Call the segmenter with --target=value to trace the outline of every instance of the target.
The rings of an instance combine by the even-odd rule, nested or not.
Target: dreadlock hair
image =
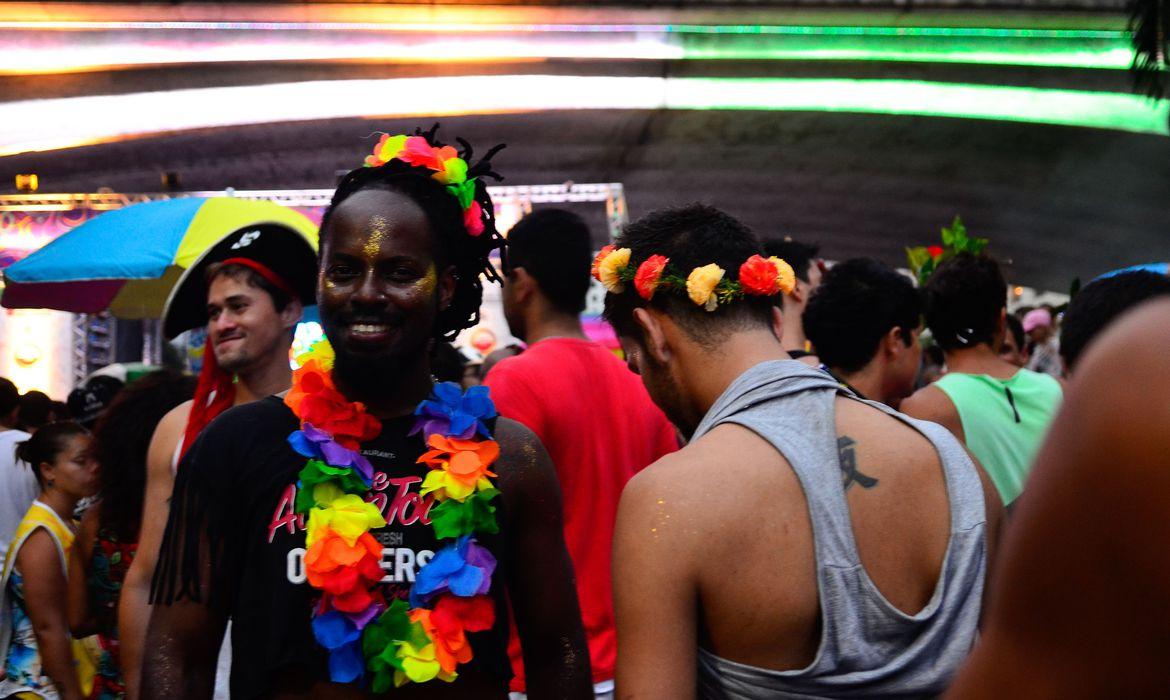
[[[946,351],[994,343],[1001,312],[1006,308],[1007,284],[1000,267],[995,259],[985,254],[974,255],[964,252],[944,261],[931,275],[924,288],[926,307],[926,323],[936,341]]]
[[[168,368],[152,372],[136,380],[120,391],[97,422],[91,444],[91,452],[99,465],[100,502],[99,518],[101,530],[114,535],[124,542],[138,541],[147,473],[147,453],[155,428],[168,412],[194,395],[196,379]]]
[[[476,237],[468,233],[459,201],[444,185],[433,178],[434,171],[424,166],[411,165],[396,158],[376,167],[363,166],[349,172],[343,177],[322,218],[320,229],[320,244],[323,251],[330,234],[330,220],[337,207],[349,197],[362,190],[378,190],[399,193],[412,199],[425,212],[436,246],[436,266],[454,265],[457,283],[451,304],[439,313],[434,337],[452,341],[460,331],[478,324],[483,289],[480,274],[498,284],[502,279],[490,259],[491,252],[497,249],[506,268],[506,254],[503,237],[496,228],[493,204],[482,179],[489,178],[498,181],[503,178],[491,169],[490,159],[505,145],[494,146],[477,162],[472,162],[473,150],[467,142],[459,138],[458,156],[468,163],[467,179],[475,178],[474,200],[481,208],[484,231]],[[415,135],[424,137],[430,145],[437,147],[444,145],[436,140],[437,123],[428,131],[416,130]]]
[[[747,258],[762,252],[760,240],[748,227],[726,213],[707,205],[694,204],[655,212],[627,226],[615,241],[617,247],[631,249],[631,264],[637,265],[653,254],[665,255],[676,269],[688,270],[714,262],[733,276]],[[634,308],[653,307],[668,314],[691,338],[707,349],[715,348],[728,332],[770,326],[772,302],[769,297],[750,295],[709,312],[684,296],[667,293],[654,294],[650,301],[645,300],[630,287],[623,292],[606,294],[604,318],[622,337],[641,338],[641,332],[633,316]]]

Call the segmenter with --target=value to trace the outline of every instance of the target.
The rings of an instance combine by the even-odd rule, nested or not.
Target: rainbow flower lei
[[[472,650],[465,633],[490,629],[495,621],[495,608],[489,592],[496,561],[492,554],[476,542],[476,535],[498,533],[493,501],[499,494],[488,477],[497,476],[489,469],[500,453],[484,422],[497,414],[485,388],[474,388],[463,394],[455,383],[438,384],[433,395],[416,409],[417,422],[411,434],[424,432],[429,450],[417,460],[430,466],[421,494],[433,494],[438,503],[430,513],[436,538],[451,541],[419,569],[408,599],[386,603],[380,589],[382,546],[369,531],[387,525],[378,508],[364,499],[372,483],[373,468],[360,451],[360,443],[378,436],[382,424],[359,402],[349,402],[332,383],[333,350],[324,339],[299,356],[292,387],[284,400],[301,424],[288,438],[292,448],[308,459],[299,476],[295,511],[307,515],[305,568],[309,584],[323,593],[314,607],[311,626],[317,641],[329,651],[330,680],[341,683],[362,682],[369,675],[371,691],[380,693],[409,682],[454,681],[458,666],[472,660]]]
[[[685,277],[669,263],[669,258],[662,255],[650,255],[636,267],[630,263],[631,249],[607,245],[601,249],[593,261],[591,273],[610,293],[619,294],[625,292],[627,283],[632,283],[639,296],[649,302],[658,290],[677,293],[685,293],[692,302],[708,311],[715,311],[719,306],[731,303],[746,296],[771,296],[779,293],[791,294],[795,286],[795,273],[787,262],[777,257],[764,258],[759,255],[752,255],[739,267],[737,280],[727,279],[725,270],[715,263],[694,268]]]

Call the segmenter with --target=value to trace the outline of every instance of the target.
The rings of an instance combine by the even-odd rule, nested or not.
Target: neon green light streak
[[[1044,31],[998,30],[985,29],[962,31],[958,29],[866,27],[760,27],[761,30],[786,29],[792,32],[686,33],[670,36],[682,47],[684,59],[711,60],[825,60],[882,61],[1040,66],[1125,70],[1133,62],[1133,50],[1124,34],[1117,32],[1078,32],[1089,36],[1069,37],[1069,31],[1048,30]]]
[[[1127,41],[1128,35],[1125,31],[1104,29],[1040,29],[983,27],[869,26],[769,25],[665,25],[665,31],[671,33],[694,34],[727,34],[870,37],[874,36],[893,37],[1003,38],[1016,39],[1100,40]]]
[[[1170,99],[1155,103],[1131,94],[891,80],[720,79],[689,78],[668,80],[666,107],[679,109],[816,111],[952,117],[1100,128],[1170,136]]]

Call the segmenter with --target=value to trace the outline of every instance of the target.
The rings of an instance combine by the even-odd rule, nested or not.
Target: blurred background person
[[[1042,307],[1026,313],[1022,323],[1023,329],[1028,338],[1030,357],[1027,365],[1029,369],[1057,377],[1061,376],[1063,368],[1060,360],[1059,345],[1055,328],[1055,320],[1050,308]]]
[[[819,246],[804,243],[787,238],[764,240],[763,245],[766,256],[775,256],[789,263],[795,272],[797,279],[796,287],[792,293],[781,295],[777,303],[781,311],[781,343],[783,348],[792,358],[816,367],[821,363],[811,348],[803,327],[802,317],[811,296],[820,283],[824,268],[823,262],[818,256]]]
[[[193,397],[196,379],[171,370],[162,370],[145,375],[120,392],[98,421],[91,443],[91,454],[99,466],[99,501],[84,514],[70,561],[69,588],[69,623],[75,638],[96,634],[100,649],[93,688],[88,697],[97,700],[114,700],[125,696],[125,686],[120,662],[117,624],[119,595],[127,571],[136,554],[146,483],[146,459],[151,438],[157,425],[169,411]]]
[[[31,390],[21,395],[17,412],[17,428],[31,434],[44,425],[55,420],[54,401],[46,393],[36,390]]]
[[[861,397],[881,402],[897,409],[902,399],[913,393],[920,366],[921,350],[918,341],[922,320],[922,304],[920,295],[909,278],[873,259],[859,258],[835,264],[824,276],[809,301],[803,315],[804,332],[822,363],[821,367],[843,385]]]
[[[998,264],[991,256],[962,253],[941,263],[925,284],[926,323],[945,354],[947,374],[902,402],[901,409],[910,416],[942,424],[964,443],[982,465],[997,488],[1006,507],[1023,491],[1029,467],[1060,404],[1062,393],[1060,382],[1052,376],[1021,368],[1002,359],[993,348],[1000,346],[1006,326],[1007,283]]]
[[[16,445],[29,439],[30,434],[17,428],[17,412],[21,396],[15,384],[6,378],[0,377],[0,571],[2,571],[7,550],[19,524],[40,491],[35,474],[27,465],[19,463],[16,457]]]
[[[434,377],[440,382],[453,382],[459,384],[463,382],[467,361],[463,354],[449,342],[443,341],[436,341],[431,353],[431,370]]]
[[[75,666],[75,657],[84,660],[76,650],[69,629],[67,606],[67,570],[69,553],[77,531],[73,513],[79,501],[97,492],[97,466],[89,454],[89,433],[76,422],[56,422],[45,425],[17,447],[17,458],[31,466],[42,489],[18,527],[8,553],[0,584],[0,611],[5,621],[0,630],[0,653],[5,662],[6,677],[0,683],[0,697],[40,697],[79,700],[83,697],[83,680],[92,680],[92,667]]]
[[[1026,339],[1022,323],[1014,314],[1008,314],[1005,318],[1006,329],[998,353],[1001,358],[1007,362],[1018,367],[1025,367],[1028,363],[1029,357]]]
[[[92,430],[98,419],[124,386],[124,382],[111,376],[98,375],[88,379],[84,385],[76,388],[67,396],[66,406],[70,419],[79,423],[88,430]]]
[[[1127,311],[1149,299],[1170,295],[1170,277],[1147,271],[1133,271],[1098,279],[1085,286],[1070,303],[1061,323],[1060,352],[1066,373],[1071,376],[1082,354],[1093,340],[1115,320]]]

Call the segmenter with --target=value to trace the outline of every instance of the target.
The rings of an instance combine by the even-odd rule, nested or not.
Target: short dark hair
[[[1064,359],[1067,367],[1071,370],[1092,340],[1112,322],[1126,311],[1151,298],[1170,295],[1170,277],[1148,271],[1131,271],[1096,280],[1085,286],[1071,301],[1063,317],[1060,339],[1060,354]]]
[[[584,310],[590,285],[590,271],[592,247],[590,232],[584,220],[576,214],[562,209],[542,209],[524,217],[508,232],[507,243],[509,270],[522,267],[535,279],[542,293],[559,312],[576,315]]]
[[[653,254],[667,256],[672,267],[685,276],[694,268],[713,263],[724,269],[728,278],[735,278],[741,265],[750,257],[762,253],[760,241],[748,227],[729,215],[710,206],[692,205],[654,212],[627,226],[616,240],[617,247],[631,249],[630,264],[636,266]],[[656,294],[647,302],[628,285],[623,293],[606,295],[605,318],[621,336],[636,338],[641,336],[632,314],[636,307],[653,307],[667,313],[693,340],[712,348],[728,331],[741,330],[754,326],[770,327],[772,302],[769,296],[747,296],[709,312],[683,296],[670,293]]]
[[[960,253],[940,264],[927,281],[925,286],[926,322],[934,338],[945,351],[994,342],[1000,314],[1006,307],[1007,284],[999,265],[993,258],[985,254]]]
[[[804,331],[820,359],[828,366],[851,372],[859,370],[872,360],[882,338],[893,328],[900,328],[903,341],[909,346],[914,341],[912,333],[921,324],[922,304],[920,296],[910,279],[878,261],[867,258],[856,258],[834,265],[825,275],[820,285],[811,297],[802,319]]]
[[[271,298],[277,312],[283,311],[292,300],[292,296],[278,287],[256,271],[244,265],[235,263],[212,263],[206,270],[205,277],[208,287],[216,278],[223,277],[243,282],[249,286],[265,291]]]
[[[809,282],[809,267],[817,260],[819,251],[819,245],[800,242],[787,238],[781,239],[764,239],[763,245],[766,255],[778,257],[790,264],[799,280]]]
[[[15,455],[17,459],[26,463],[30,466],[41,488],[45,488],[45,482],[41,467],[41,463],[53,463],[65,448],[68,440],[77,435],[87,435],[88,431],[79,424],[72,421],[57,421],[48,423],[36,430],[28,440],[16,444]]]
[[[53,420],[54,402],[50,397],[41,391],[31,390],[22,395],[19,400],[17,415],[17,427],[27,432],[32,432]]]
[[[10,380],[4,377],[0,377],[0,418],[7,417],[18,407],[21,395],[15,384]]]

